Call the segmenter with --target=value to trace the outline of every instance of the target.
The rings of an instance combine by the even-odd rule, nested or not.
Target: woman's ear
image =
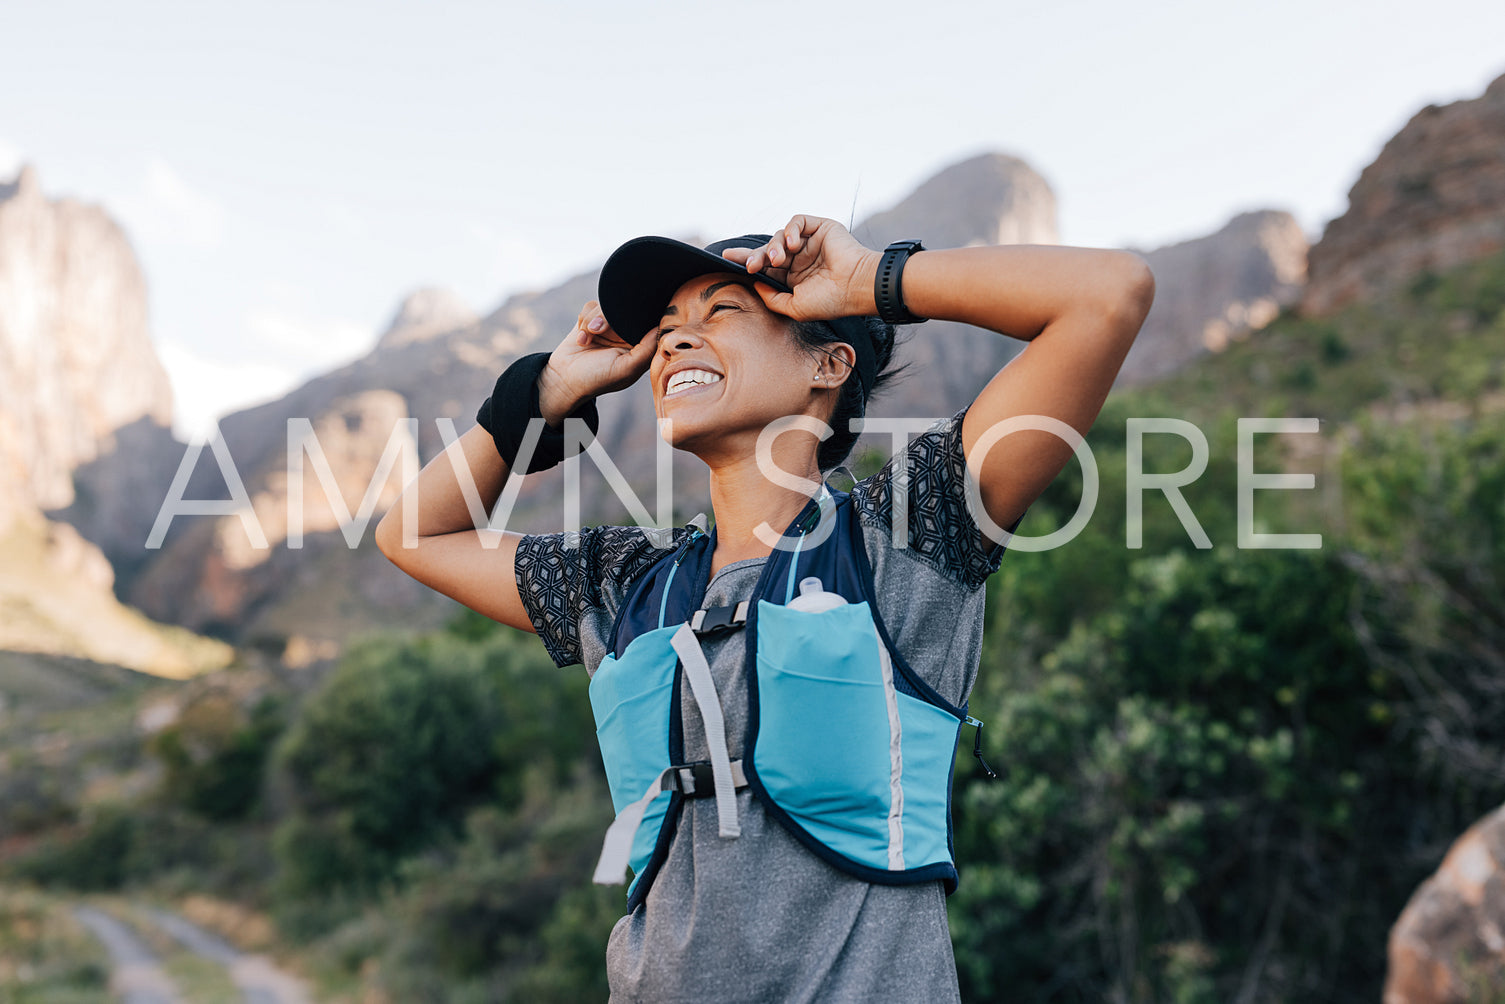
[[[817,387],[832,388],[840,387],[855,366],[855,350],[847,343],[835,342],[819,350],[811,383]]]

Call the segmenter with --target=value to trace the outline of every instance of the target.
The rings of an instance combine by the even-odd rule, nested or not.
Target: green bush
[[[1173,553],[1136,562],[1121,601],[1079,627],[1024,671],[983,676],[971,704],[1000,723],[988,731],[1001,781],[988,783],[968,773],[958,785],[958,850],[967,868],[951,910],[966,999],[1027,999],[1048,985],[1069,1000],[1230,999],[1239,975],[1269,931],[1280,946],[1317,948],[1306,967],[1284,958],[1282,993],[1298,996],[1320,976],[1314,963],[1337,945],[1320,944],[1333,931],[1366,930],[1382,943],[1389,918],[1333,895],[1353,881],[1341,854],[1358,855],[1377,792],[1387,775],[1384,728],[1368,714],[1373,701],[1392,696],[1388,680],[1375,680],[1351,634],[1340,627],[1355,588],[1351,573],[1334,557],[1308,552],[1241,552],[1226,549],[1189,557]]]
[[[178,720],[153,735],[147,747],[165,766],[163,790],[167,798],[208,819],[227,822],[247,817],[259,806],[265,764],[284,723],[282,704],[277,698],[266,694],[248,711],[242,711],[226,695],[210,693],[184,706]]]
[[[591,730],[583,674],[556,670],[534,641],[462,620],[449,630],[405,642],[374,638],[352,648],[321,688],[304,703],[277,752],[277,763],[287,780],[293,810],[276,837],[281,887],[286,896],[317,895],[341,886],[368,893],[396,877],[400,860],[459,833],[468,809],[491,800],[505,808],[519,803],[530,770],[552,779],[563,778],[580,759]]]
[[[146,805],[108,804],[92,808],[75,827],[49,831],[31,848],[8,862],[7,873],[43,885],[85,890],[112,890],[152,880],[162,880],[176,873],[191,873],[194,885],[203,886],[206,878],[232,856],[238,844],[235,834],[216,828],[202,819],[169,807]]]

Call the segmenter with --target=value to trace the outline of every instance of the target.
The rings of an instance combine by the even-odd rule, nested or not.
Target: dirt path
[[[225,967],[236,986],[241,990],[245,1004],[310,1004],[311,1000],[302,981],[280,970],[266,957],[241,953],[222,939],[178,915],[146,905],[134,904],[134,908],[198,956],[208,959]]]
[[[74,914],[104,945],[111,959],[112,969],[110,990],[119,996],[123,1004],[180,1004],[181,1000],[172,982],[149,949],[127,925],[106,913],[88,906],[75,906]]]
[[[171,936],[191,952],[223,967],[242,995],[243,1004],[311,1004],[312,999],[302,981],[277,968],[267,957],[242,953],[222,939],[176,914],[140,903],[132,903],[130,909]],[[184,1004],[181,995],[155,955],[128,924],[94,907],[74,906],[75,916],[104,944],[112,962],[111,990],[123,1004]]]

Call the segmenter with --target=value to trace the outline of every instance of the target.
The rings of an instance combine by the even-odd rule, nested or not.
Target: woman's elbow
[[[1120,327],[1130,339],[1138,333],[1153,304],[1156,285],[1153,273],[1143,256],[1130,251],[1116,251],[1110,312],[1118,321]]]
[[[377,524],[373,535],[376,546],[387,559],[400,566],[399,558],[402,548],[402,525],[401,502],[391,507]]]

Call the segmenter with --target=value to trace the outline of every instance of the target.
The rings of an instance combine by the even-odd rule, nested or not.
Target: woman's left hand
[[[761,249],[732,248],[724,251],[722,257],[745,266],[750,274],[765,271],[792,287],[793,293],[781,293],[766,284],[757,283],[754,288],[771,310],[797,320],[820,320],[846,316],[864,316],[876,314],[873,289],[880,253],[862,246],[838,221],[798,214]]]

